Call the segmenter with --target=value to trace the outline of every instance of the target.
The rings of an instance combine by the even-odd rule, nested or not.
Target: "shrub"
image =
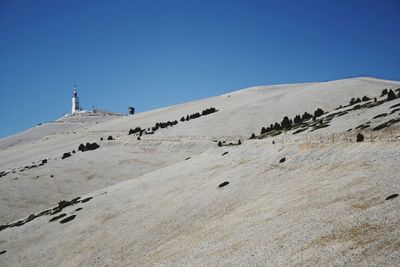
[[[302,121],[304,121],[308,120],[312,118],[312,115],[307,112],[305,112],[302,116]]]
[[[180,121],[183,122],[185,121],[185,117],[181,117]]]
[[[285,116],[281,123],[282,128],[286,128],[287,129],[291,128],[292,124],[291,120],[288,120],[290,119],[286,116]]]
[[[358,133],[357,137],[356,142],[363,142],[364,140],[364,136],[360,133]]]
[[[361,101],[361,99],[360,98],[354,99],[356,98],[352,98],[350,101],[350,105],[357,104],[355,103],[360,103]]]
[[[83,152],[84,150],[85,152],[85,145],[81,143],[78,148],[78,150]]]
[[[229,183],[230,182],[226,181],[220,184],[219,185],[218,187],[220,188],[225,186],[229,184]]]
[[[136,127],[135,129],[130,129],[128,133],[128,135],[134,134],[142,131],[140,127]]]
[[[303,122],[302,121],[302,120],[300,116],[301,115],[296,115],[293,121],[295,124]]]
[[[201,115],[204,115],[202,116],[207,115],[213,113],[217,111],[214,107],[211,107],[211,108],[204,110],[203,110]]]
[[[388,94],[388,90],[385,88],[381,93],[381,97]]]
[[[238,141],[238,145],[241,145],[242,143],[240,139]]]
[[[85,149],[85,151],[94,150],[100,147],[101,146],[96,143],[87,143]]]
[[[391,88],[387,95],[387,100],[390,101],[396,99],[396,96],[392,89]]]
[[[366,101],[370,100],[370,98],[366,96],[363,96],[362,101]]]
[[[222,147],[222,142],[220,140],[218,143],[218,147]]]
[[[274,129],[277,130],[283,129],[282,128],[280,124],[276,122],[274,125]]]
[[[249,139],[255,139],[256,137],[254,133],[252,133]]]
[[[112,136],[108,136],[107,140],[114,140]]]
[[[69,152],[66,153],[65,152],[61,158],[62,159],[63,159],[67,158],[71,156],[71,153]]]
[[[317,117],[319,117],[323,115],[324,113],[324,111],[320,108],[319,108],[314,112],[314,116]]]

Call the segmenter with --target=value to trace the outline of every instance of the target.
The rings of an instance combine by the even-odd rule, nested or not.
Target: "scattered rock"
[[[230,182],[226,181],[222,183],[218,186],[220,188],[225,186],[229,184],[229,183]]]
[[[280,159],[279,163],[281,163],[285,162],[286,158],[285,157],[281,159]]]
[[[76,216],[77,215],[72,215],[60,221],[61,224],[66,223],[73,220]]]
[[[55,177],[53,176],[55,175],[50,175],[51,178]]]
[[[223,156],[229,153],[227,152],[229,151],[225,152],[221,155]]]
[[[389,196],[384,200],[389,200],[395,198],[399,196],[399,194],[393,194]]]

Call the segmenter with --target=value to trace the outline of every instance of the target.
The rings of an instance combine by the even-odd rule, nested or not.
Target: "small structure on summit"
[[[133,115],[135,112],[135,108],[133,107],[128,107],[128,113],[129,115]]]
[[[79,97],[78,97],[76,85],[75,85],[73,93],[72,102],[72,114],[76,113],[76,112],[80,111],[79,102]]]
[[[63,117],[67,117],[72,116],[78,118],[82,118],[82,116],[122,116],[122,114],[115,113],[104,109],[100,109],[96,108],[93,105],[91,110],[87,110],[83,108],[80,104],[80,103],[77,90],[77,86],[75,84],[72,97],[72,102],[71,113],[67,113],[63,115]],[[133,111],[134,113],[134,108]]]

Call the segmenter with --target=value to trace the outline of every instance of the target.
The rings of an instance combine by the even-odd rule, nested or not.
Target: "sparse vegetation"
[[[220,186],[217,187],[221,188],[224,187],[230,183],[227,181],[224,182],[218,185]]]
[[[364,136],[360,133],[357,134],[356,142],[363,142],[364,140]]]
[[[74,218],[75,220],[76,215],[72,215],[60,221],[61,224],[66,223],[73,220]]]
[[[374,119],[387,116],[387,113],[382,113],[384,114],[380,114],[373,117],[373,119]]]
[[[66,158],[71,157],[71,153],[69,152],[65,153],[64,153],[61,158],[61,159],[65,159]]]
[[[314,116],[317,117],[319,117],[323,115],[324,113],[324,111],[320,108],[319,108],[314,112]]]
[[[354,105],[354,104],[362,102],[361,101],[361,99],[360,98],[354,99],[356,98],[352,98],[350,101],[350,105]]]
[[[141,133],[142,131],[143,130],[139,127],[134,128],[136,129],[130,129],[128,133],[128,135],[136,134],[137,133]]]
[[[58,206],[54,207],[55,208],[45,210],[37,214],[32,214],[26,218],[13,223],[2,225],[0,225],[0,231],[1,231],[8,228],[18,227],[23,225],[35,219],[36,218],[43,216],[49,216],[54,215],[59,213],[65,208],[74,205],[78,203],[82,203],[86,202],[91,199],[91,197],[83,200],[80,200],[80,196],[69,201],[67,201],[63,200],[59,201]],[[52,221],[57,220],[65,216],[65,215],[61,214],[49,220]],[[75,219],[75,217],[77,215],[73,215]]]
[[[178,124],[178,120],[173,120],[175,121],[158,122],[154,125],[156,126],[151,127],[151,132],[149,127],[147,131],[145,129],[141,129],[141,127],[137,127],[134,129],[130,129],[128,133],[128,135],[139,134],[140,137],[144,134],[154,134],[157,130],[165,128],[172,127]],[[180,119],[181,122],[183,122],[198,118],[202,116],[205,116],[214,113],[218,111],[216,108],[212,107],[202,111],[201,113],[197,112],[189,115],[183,116]]]
[[[395,198],[399,196],[399,194],[393,194],[387,197],[386,198],[385,200],[389,200]]]
[[[397,98],[395,94],[391,88],[387,95],[387,100],[389,101],[393,100]]]
[[[98,144],[94,142],[95,143],[86,143],[86,145],[80,144],[78,148],[79,151],[83,152],[87,151],[94,150],[100,147],[100,145],[98,145]]]

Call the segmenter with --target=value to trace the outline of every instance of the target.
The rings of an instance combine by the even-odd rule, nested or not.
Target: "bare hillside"
[[[400,170],[400,82],[366,78],[356,78],[328,82],[254,87],[219,96],[128,116],[76,116],[49,123],[0,140],[0,266],[152,266],[157,265],[180,266],[230,266],[234,265],[257,266],[308,266],[321,265],[398,266],[400,262],[400,220],[399,203],[400,181],[397,176]]]

